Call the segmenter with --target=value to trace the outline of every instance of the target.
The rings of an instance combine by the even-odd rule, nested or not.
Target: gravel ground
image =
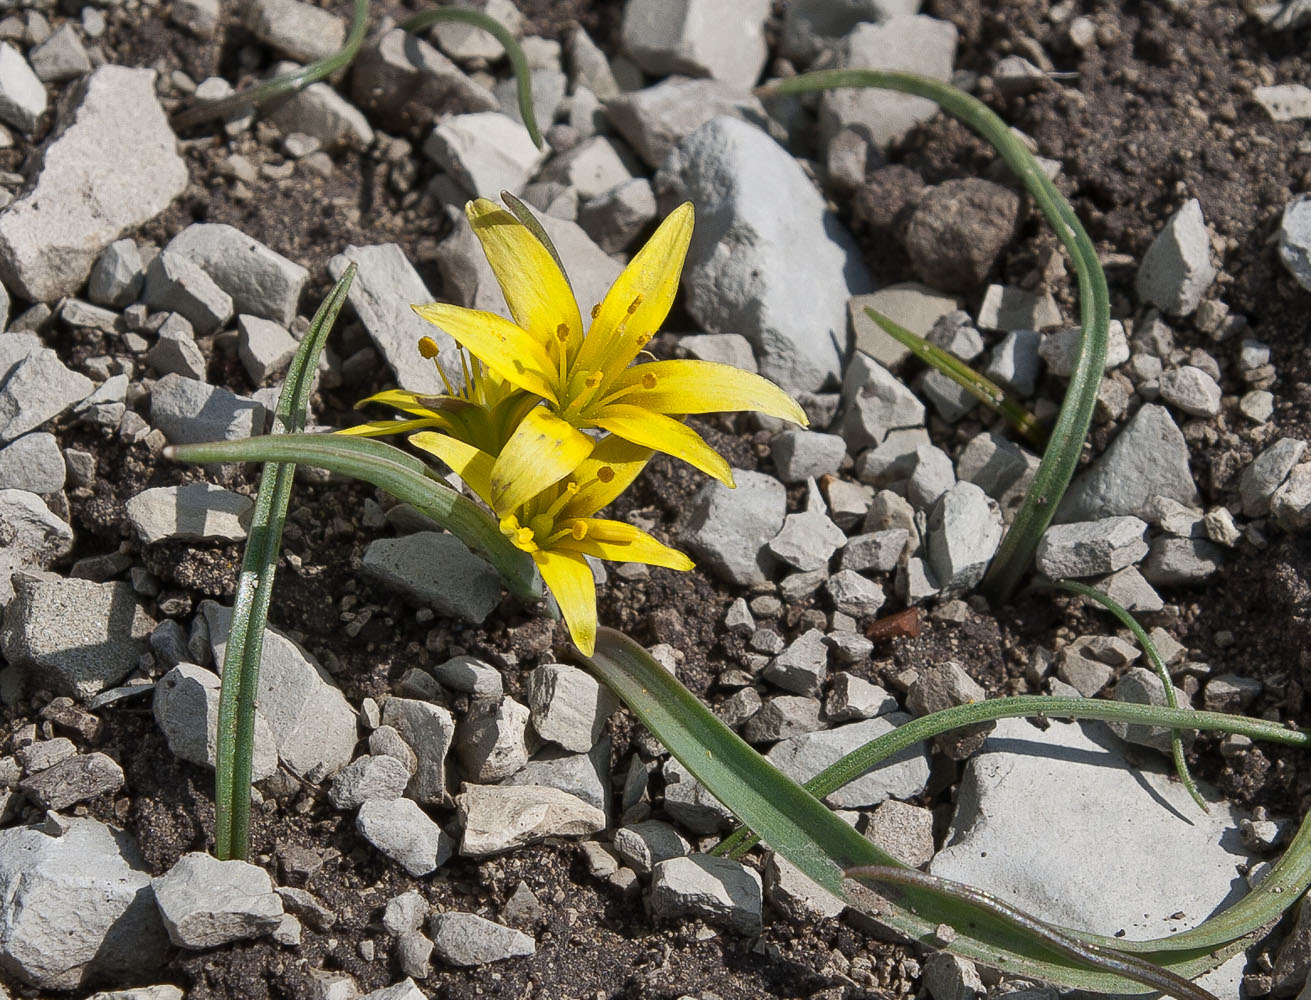
[[[693,573],[610,566],[599,615],[669,660],[681,679],[763,751],[948,700],[1043,692],[1128,697],[1138,665],[1100,612],[1036,586],[995,610],[970,592],[1024,486],[1022,455],[1010,482],[986,479],[980,467],[1021,454],[991,441],[1009,433],[847,317],[847,296],[901,287],[878,305],[911,326],[960,308],[933,336],[1010,378],[1044,417],[1063,392],[1061,331],[1077,318],[1072,269],[1040,213],[1008,185],[989,147],[952,120],[884,103],[851,111],[838,101],[771,102],[773,143],[750,108],[749,85],[879,47],[971,90],[1030,140],[1097,243],[1123,337],[1114,343],[1081,479],[1064,520],[1094,524],[1081,546],[1052,535],[1038,566],[1123,590],[1161,641],[1182,699],[1299,725],[1305,718],[1311,551],[1311,362],[1306,327],[1311,230],[1295,211],[1311,180],[1306,95],[1260,88],[1306,82],[1307,28],[1235,3],[925,2],[922,21],[843,27],[818,42],[798,25],[813,4],[732,4],[761,36],[707,33],[675,57],[626,38],[622,4],[517,1],[544,107],[554,101],[553,156],[540,167],[513,130],[482,155],[429,133],[495,105],[507,64],[442,38],[456,66],[426,56],[436,91],[407,102],[397,80],[357,65],[312,104],[173,132],[163,120],[212,75],[240,85],[339,37],[351,11],[264,4],[266,27],[235,4],[125,2],[114,6],[34,5],[1,18],[0,277],[11,299],[0,351],[0,578],[18,570],[4,604],[1,880],[8,901],[24,882],[24,851],[45,850],[60,873],[116,872],[142,899],[130,937],[79,958],[14,903],[0,911],[0,970],[14,996],[156,985],[147,997],[349,997],[393,987],[449,997],[873,997],[928,991],[938,1000],[1010,990],[1017,984],[888,942],[859,915],[838,915],[756,854],[745,868],[710,873],[675,857],[713,844],[724,818],[689,794],[647,733],[567,671],[567,634],[493,591],[476,622],[457,616],[478,572],[400,587],[388,567],[431,563],[435,542],[373,487],[300,474],[270,621],[289,637],[261,702],[273,718],[253,823],[251,868],[232,876],[242,915],[188,924],[177,915],[230,878],[196,857],[213,846],[213,780],[198,719],[235,582],[252,469],[197,470],[163,460],[162,445],[198,432],[185,379],[268,401],[280,357],[332,283],[331,258],[391,243],[406,266],[369,287],[495,307],[460,213],[469,177],[506,180],[544,211],[580,222],[561,246],[583,300],[684,196],[697,203],[698,230],[736,247],[724,260],[694,242],[681,298],[650,348],[657,357],[746,358],[801,398],[821,439],[746,414],[689,421],[739,472],[740,491],[713,514],[715,489],[684,463],[658,456],[613,513],[696,555]],[[1302,816],[1311,770],[1303,753],[1201,734],[1187,760],[1223,805],[1215,857],[1167,826],[1125,876],[1094,868],[1051,918],[1145,937],[1197,923]],[[975,836],[954,804],[987,801],[989,749],[982,735],[939,745],[844,804],[861,829],[916,863]],[[1005,826],[1007,851],[1022,859],[1106,822],[1105,844],[1141,819],[1133,793],[1166,758],[1092,728],[1064,745],[1119,754],[1103,820],[1067,811],[1054,795],[1092,778],[1060,772],[1026,778],[1035,821]],[[354,299],[334,335],[311,417],[326,428],[355,423],[354,401],[394,384],[413,339],[399,320]],[[536,842],[478,853],[461,780],[493,787],[501,778],[477,752],[495,741],[524,797],[567,785]],[[623,97],[593,111],[580,82],[604,99],[605,75],[580,55],[580,25],[626,90],[657,85],[673,70],[722,81],[674,100],[670,160]],[[1307,967],[1276,933],[1212,984],[1219,997],[1297,994]],[[1217,866],[1220,895],[1168,897],[1147,925],[1137,896],[1098,887],[1169,881],[1178,860]],[[195,246],[198,222],[237,229],[236,270],[278,276],[254,294]],[[376,804],[401,802],[421,847],[386,854],[366,817]],[[57,929],[80,925],[98,891],[74,879],[37,910]],[[118,187],[52,186],[60,141],[85,143],[73,160]],[[254,419],[250,404],[214,397],[217,434]],[[1019,875],[994,888],[1036,909],[1045,890]],[[749,106],[740,119],[699,128],[715,102]],[[810,221],[782,242],[769,226],[792,210]],[[877,385],[896,405],[877,419],[861,406]],[[205,481],[223,489],[177,496],[145,491]],[[629,3],[649,10],[648,42],[675,5]],[[360,799],[333,772],[355,757]],[[488,835],[504,830],[512,805],[501,796]],[[716,906],[702,896],[740,885],[738,901]],[[712,186],[715,163],[742,185]],[[412,11],[384,3],[373,23]],[[113,77],[101,65],[155,70]]]

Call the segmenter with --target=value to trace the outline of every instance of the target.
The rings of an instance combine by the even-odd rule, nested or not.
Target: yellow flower
[[[652,451],[608,434],[565,479],[552,484],[500,519],[501,529],[518,548],[530,554],[559,607],[575,644],[587,655],[594,653],[597,624],[595,582],[585,556],[615,561],[644,563],[679,570],[691,570],[694,565],[690,558],[628,523],[592,516],[621,494],[647,463]],[[445,461],[489,506],[495,457],[447,434],[424,431],[411,436],[410,442]]]
[[[355,404],[357,409],[371,403],[389,405],[410,415],[409,419],[389,419],[377,420],[338,431],[345,435],[373,437],[435,428],[491,454],[499,454],[526,414],[540,403],[537,397],[501,379],[476,359],[469,359],[463,349],[459,349],[463,378],[458,389],[452,386],[441,365],[437,364],[438,346],[433,339],[424,336],[417,345],[422,356],[433,361],[447,391],[444,395],[431,396],[395,389],[377,393]]]
[[[683,415],[732,410],[755,410],[804,425],[807,421],[798,404],[766,379],[727,365],[685,359],[631,364],[663,323],[673,302],[693,226],[692,204],[677,207],[626,267],[592,315],[586,331],[569,282],[550,251],[515,215],[482,198],[467,205],[466,212],[504,294],[514,322],[492,313],[438,303],[414,307],[417,313],[450,335],[505,382],[541,398],[546,405],[529,413],[497,454],[490,476],[489,504],[500,515],[512,511],[575,469],[592,452],[593,440],[581,430],[596,427],[639,446],[672,454],[732,487],[728,463],[680,419]]]

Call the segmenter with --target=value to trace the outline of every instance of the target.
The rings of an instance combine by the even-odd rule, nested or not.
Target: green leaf
[[[1116,963],[1128,952],[1190,980],[1209,970],[1241,948],[1249,923],[1230,921],[1223,928],[1234,935],[1219,942],[1197,928],[1189,941],[1130,942],[1058,928],[1049,930],[1100,951],[1097,968],[1087,968],[1090,959],[1060,952],[1047,940],[1023,927],[960,899],[920,886],[902,886],[897,901],[863,895],[859,887],[841,877],[844,871],[865,866],[905,867],[834,815],[816,797],[775,770],[719,720],[638,645],[614,630],[601,628],[594,656],[583,661],[614,691],[693,776],[773,848],[821,886],[873,914],[882,923],[932,948],[937,926],[946,922],[958,931],[950,950],[1014,975],[1107,993],[1140,993],[1160,987],[1131,977],[1130,964],[1111,972],[1104,960]],[[881,759],[938,731],[1006,715],[1048,714],[1148,719],[1157,724],[1243,729],[1269,736],[1279,730],[1273,723],[1201,713],[1087,700],[1035,698],[989,700],[952,710],[948,724],[933,716],[915,720],[877,741]],[[1281,741],[1308,746],[1308,734],[1283,730]],[[1233,910],[1260,893],[1258,888]]]
[[[263,467],[237,588],[223,668],[216,738],[216,855],[222,860],[246,858],[248,852],[255,702],[265,629],[295,466],[275,463]],[[291,363],[274,412],[273,435],[278,436],[303,429],[317,363],[325,341],[346,298],[357,268],[351,263],[318,310]]]
[[[1039,540],[1054,515],[1074,473],[1091,422],[1106,357],[1109,317],[1109,294],[1096,250],[1074,211],[1031,154],[996,114],[975,98],[946,83],[909,73],[853,69],[817,71],[777,82],[757,92],[767,96],[853,87],[888,89],[927,98],[986,138],[1019,178],[1070,253],[1077,273],[1083,336],[1064,400],[1032,484],[1004,538],[981,586],[994,602],[1007,600],[1030,563]]]
[[[177,460],[199,462],[291,462],[310,465],[362,479],[409,503],[456,536],[498,570],[512,593],[526,601],[540,600],[544,590],[530,556],[515,547],[501,532],[498,524],[483,507],[452,489],[426,464],[398,448],[375,439],[335,434],[299,434],[258,437],[233,441],[175,446],[165,452]]]

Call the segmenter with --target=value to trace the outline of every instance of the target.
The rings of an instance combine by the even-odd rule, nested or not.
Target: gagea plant
[[[675,207],[594,309],[581,310],[554,247],[528,209],[507,196],[505,207],[480,199],[467,205],[468,217],[505,295],[511,318],[442,303],[416,303],[415,310],[454,341],[462,377],[437,396],[390,389],[362,402],[389,405],[401,413],[331,434],[300,434],[318,355],[354,273],[348,270],[314,319],[287,377],[271,436],[173,448],[168,453],[185,462],[266,462],[235,606],[223,674],[218,738],[216,851],[220,857],[245,857],[248,842],[254,698],[262,637],[295,463],[313,464],[365,480],[414,505],[499,570],[510,593],[529,605],[548,595],[566,623],[580,660],[618,694],[638,719],[744,824],[720,851],[744,851],[758,837],[824,888],[897,933],[931,948],[941,942],[943,924],[955,929],[951,950],[1010,974],[1108,994],[1162,992],[1190,1000],[1215,1000],[1192,981],[1249,944],[1311,885],[1311,824],[1303,824],[1285,855],[1247,897],[1189,931],[1155,940],[1129,941],[1047,924],[979,891],[908,868],[823,806],[823,797],[906,747],[951,729],[1009,716],[1097,719],[1231,733],[1306,748],[1311,734],[1259,719],[1081,698],[1023,697],[991,699],[912,720],[799,785],[772,767],[632,640],[599,624],[590,557],[690,570],[689,557],[631,524],[602,515],[661,451],[731,485],[729,464],[683,421],[690,414],[746,409],[805,424],[799,406],[765,379],[720,364],[651,358],[645,351],[673,304],[694,221],[693,205]],[[777,88],[781,93],[836,86],[879,86],[928,97],[982,133],[1012,166],[1068,247],[1078,270],[1085,343],[1033,487],[991,569],[991,590],[1003,598],[1023,573],[1076,465],[1094,403],[1106,344],[1107,291],[1094,249],[1068,204],[1000,120],[978,101],[942,83],[906,74],[867,71],[796,78]],[[457,475],[473,497],[456,490],[421,457],[376,439],[395,434]],[[414,348],[436,362],[439,341],[426,336]],[[990,398],[996,394],[964,370],[957,375]]]

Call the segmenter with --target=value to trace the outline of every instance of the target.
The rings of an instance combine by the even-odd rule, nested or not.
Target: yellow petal
[[[644,247],[635,255],[608,292],[593,320],[575,365],[576,370],[601,371],[609,379],[626,368],[641,348],[660,328],[673,302],[693,228],[693,206],[688,201],[670,213]]]
[[[399,420],[391,419],[374,421],[335,431],[339,435],[370,437],[404,433],[424,428],[445,426],[443,420],[435,416],[409,420]]]
[[[685,553],[663,544],[650,535],[621,522],[587,518],[582,520],[588,527],[588,532],[582,540],[567,536],[554,544],[555,549],[573,551],[603,559],[620,562],[637,562],[685,571],[694,568],[694,563]],[[637,533],[630,541],[610,541],[598,536],[605,536],[610,525],[620,525]]]
[[[494,460],[492,456],[463,441],[445,434],[426,431],[411,435],[409,442],[437,457],[447,465],[486,503],[491,504],[491,476]]]
[[[622,402],[668,414],[687,414],[744,410],[760,412],[806,426],[808,421],[800,406],[778,386],[763,377],[726,364],[694,360],[669,360],[636,365],[620,373],[613,382],[612,396],[622,395]]]
[[[592,571],[580,553],[552,550],[540,550],[532,555],[543,579],[559,606],[574,642],[584,654],[590,656],[594,652],[597,624],[595,585]]]
[[[504,380],[553,402],[557,402],[558,366],[552,363],[541,344],[528,332],[502,317],[492,313],[439,303],[411,306],[419,316],[443,330]]]
[[[595,445],[589,458],[581,463],[569,479],[579,485],[579,492],[562,507],[559,517],[564,518],[588,517],[608,505],[627,488],[646,465],[653,453],[651,449],[610,434]]]
[[[549,252],[527,227],[508,211],[486,199],[479,199],[466,205],[466,214],[502,290],[514,320],[543,344],[571,343],[575,351],[582,340],[583,328],[578,306],[568,281]],[[566,334],[561,336],[562,325]]]
[[[354,409],[360,409],[369,404],[376,403],[388,405],[406,412],[417,414],[430,412],[430,408],[422,400],[434,398],[424,396],[401,389],[390,389],[379,392],[360,400],[354,404]]]
[[[735,486],[729,464],[694,431],[681,422],[670,417],[641,408],[620,403],[605,407],[592,419],[596,425],[633,443],[661,451],[683,460],[731,487]]]
[[[491,476],[491,507],[500,517],[517,509],[537,494],[569,475],[591,454],[594,444],[591,438],[542,406],[527,413],[496,459]]]

